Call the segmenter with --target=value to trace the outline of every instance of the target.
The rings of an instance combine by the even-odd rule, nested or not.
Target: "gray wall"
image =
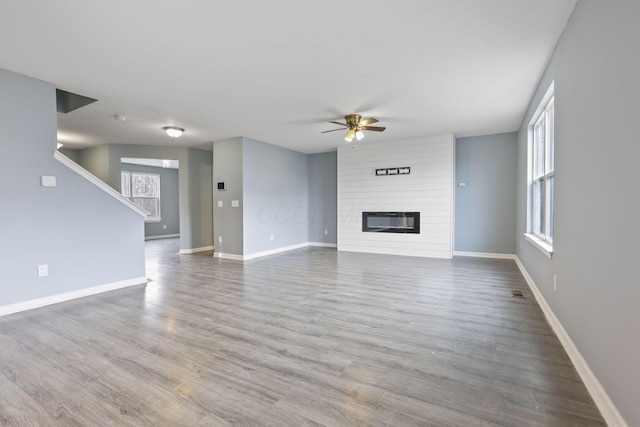
[[[79,150],[71,149],[65,147],[61,147],[58,151],[60,152],[70,159],[79,164],[80,164],[79,155]]]
[[[85,180],[52,157],[56,146],[56,102],[54,85],[0,69],[0,153],[5,161],[0,171],[0,193],[3,199],[0,213],[0,306],[12,304],[122,281],[143,278],[145,274],[143,218],[139,214]],[[41,175],[51,175],[57,178],[57,187],[41,187],[40,180]],[[49,264],[49,276],[37,278],[38,264]]]
[[[243,225],[244,243],[244,254],[252,254],[308,242],[308,174],[307,155],[248,138],[243,138],[243,175],[244,221]],[[269,239],[273,234],[273,240]]]
[[[227,140],[213,142],[213,190],[214,220],[214,243],[216,253],[221,253],[243,255],[243,209],[244,205],[243,194],[243,170],[242,166],[243,144],[243,138],[235,138]],[[225,182],[227,190],[221,191],[217,189],[217,182]],[[231,208],[231,200],[239,200],[239,208]],[[223,203],[223,207],[218,207],[219,200]],[[222,243],[219,242],[218,238],[222,238]]]
[[[110,175],[108,158],[109,159],[109,145],[101,145],[80,150],[77,154],[77,163],[90,172],[98,178],[107,183],[110,183],[109,180]],[[113,187],[119,190],[119,183],[117,187]]]
[[[213,203],[212,174],[213,163],[212,152],[189,148],[187,150],[186,177],[188,186],[187,190],[188,200],[188,211],[191,234],[190,238],[191,242],[191,248],[201,248],[213,246]]]
[[[120,192],[120,158],[125,157],[179,160],[179,206],[180,228],[180,249],[187,250],[213,246],[212,230],[213,224],[212,203],[212,152],[182,147],[145,146],[122,144],[109,144],[80,151],[80,165],[103,180]],[[105,165],[108,169],[106,181],[103,177]],[[85,162],[90,155],[91,163]]]
[[[319,220],[318,227],[329,227],[333,216],[333,237],[335,243],[335,207],[336,157],[334,152],[325,157],[320,155],[311,161],[307,155],[248,138],[240,137],[213,143],[214,169],[213,179],[214,193],[214,233],[217,253],[245,256],[309,242],[309,198],[312,191],[318,204],[326,198],[329,203],[333,196],[333,209],[330,204],[322,215],[327,220]],[[309,184],[309,162],[314,164],[316,178],[321,179],[323,168],[329,176],[316,183],[312,190]],[[226,182],[226,191],[217,191],[217,182]],[[239,200],[239,208],[230,207],[232,200]],[[222,244],[218,243],[218,237],[222,237]],[[328,190],[321,187],[325,184],[329,186]],[[223,207],[218,207],[218,201],[223,203]]]
[[[638,138],[640,54],[637,48],[640,35],[637,19],[640,15],[640,2],[616,1],[579,1],[523,121],[518,138],[518,256],[591,369],[629,425],[640,425],[640,365],[638,332],[640,328],[640,276],[638,272],[640,225],[640,199],[636,185],[640,180],[640,146]],[[522,237],[526,227],[527,128],[534,111],[552,80],[555,80],[556,164],[555,225],[554,253],[551,261]],[[553,275],[558,278],[558,291],[553,290]]]
[[[506,254],[516,254],[516,183],[517,133],[501,134],[456,139],[456,176],[455,199],[455,251]],[[458,187],[459,182],[467,183],[465,187]]]
[[[308,240],[311,242],[332,243],[337,243],[337,151],[332,152],[322,153],[308,155],[308,184],[309,206],[309,236]],[[324,234],[326,229],[328,234]]]
[[[157,237],[165,235],[174,235],[179,234],[179,188],[178,169],[154,167],[122,163],[121,166],[121,171],[140,172],[160,175],[160,202],[161,222],[145,222],[145,237]]]

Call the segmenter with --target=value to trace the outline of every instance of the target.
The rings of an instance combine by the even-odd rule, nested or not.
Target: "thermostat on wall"
[[[225,182],[218,182],[217,185],[217,189],[220,190],[226,190],[226,186]]]

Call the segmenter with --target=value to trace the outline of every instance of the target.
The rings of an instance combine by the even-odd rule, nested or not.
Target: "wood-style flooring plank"
[[[285,426],[602,426],[606,425],[513,261],[467,258],[448,260],[341,252],[328,248],[307,248],[243,262],[213,258],[210,253],[179,255],[177,238],[146,242],[148,284],[62,303],[0,318],[0,425],[95,426],[226,426],[230,425]],[[511,290],[521,290],[526,298],[513,298]]]

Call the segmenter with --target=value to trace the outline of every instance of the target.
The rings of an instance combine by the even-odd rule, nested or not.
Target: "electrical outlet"
[[[218,243],[222,243],[222,236],[218,236]]]
[[[324,231],[324,235],[328,235],[328,231],[326,228]]]
[[[48,276],[48,264],[44,264],[42,265],[38,265],[38,277],[43,277]]]
[[[163,224],[163,229],[166,229],[167,228],[166,224]]]
[[[270,240],[273,241],[274,239],[274,235],[272,234],[270,234]]]
[[[554,281],[553,283],[554,291],[557,291],[558,289],[558,284],[557,275],[554,275]]]

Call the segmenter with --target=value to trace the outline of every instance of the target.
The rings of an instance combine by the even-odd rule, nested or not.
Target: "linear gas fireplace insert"
[[[362,232],[410,233],[420,234],[420,212],[362,212]]]

